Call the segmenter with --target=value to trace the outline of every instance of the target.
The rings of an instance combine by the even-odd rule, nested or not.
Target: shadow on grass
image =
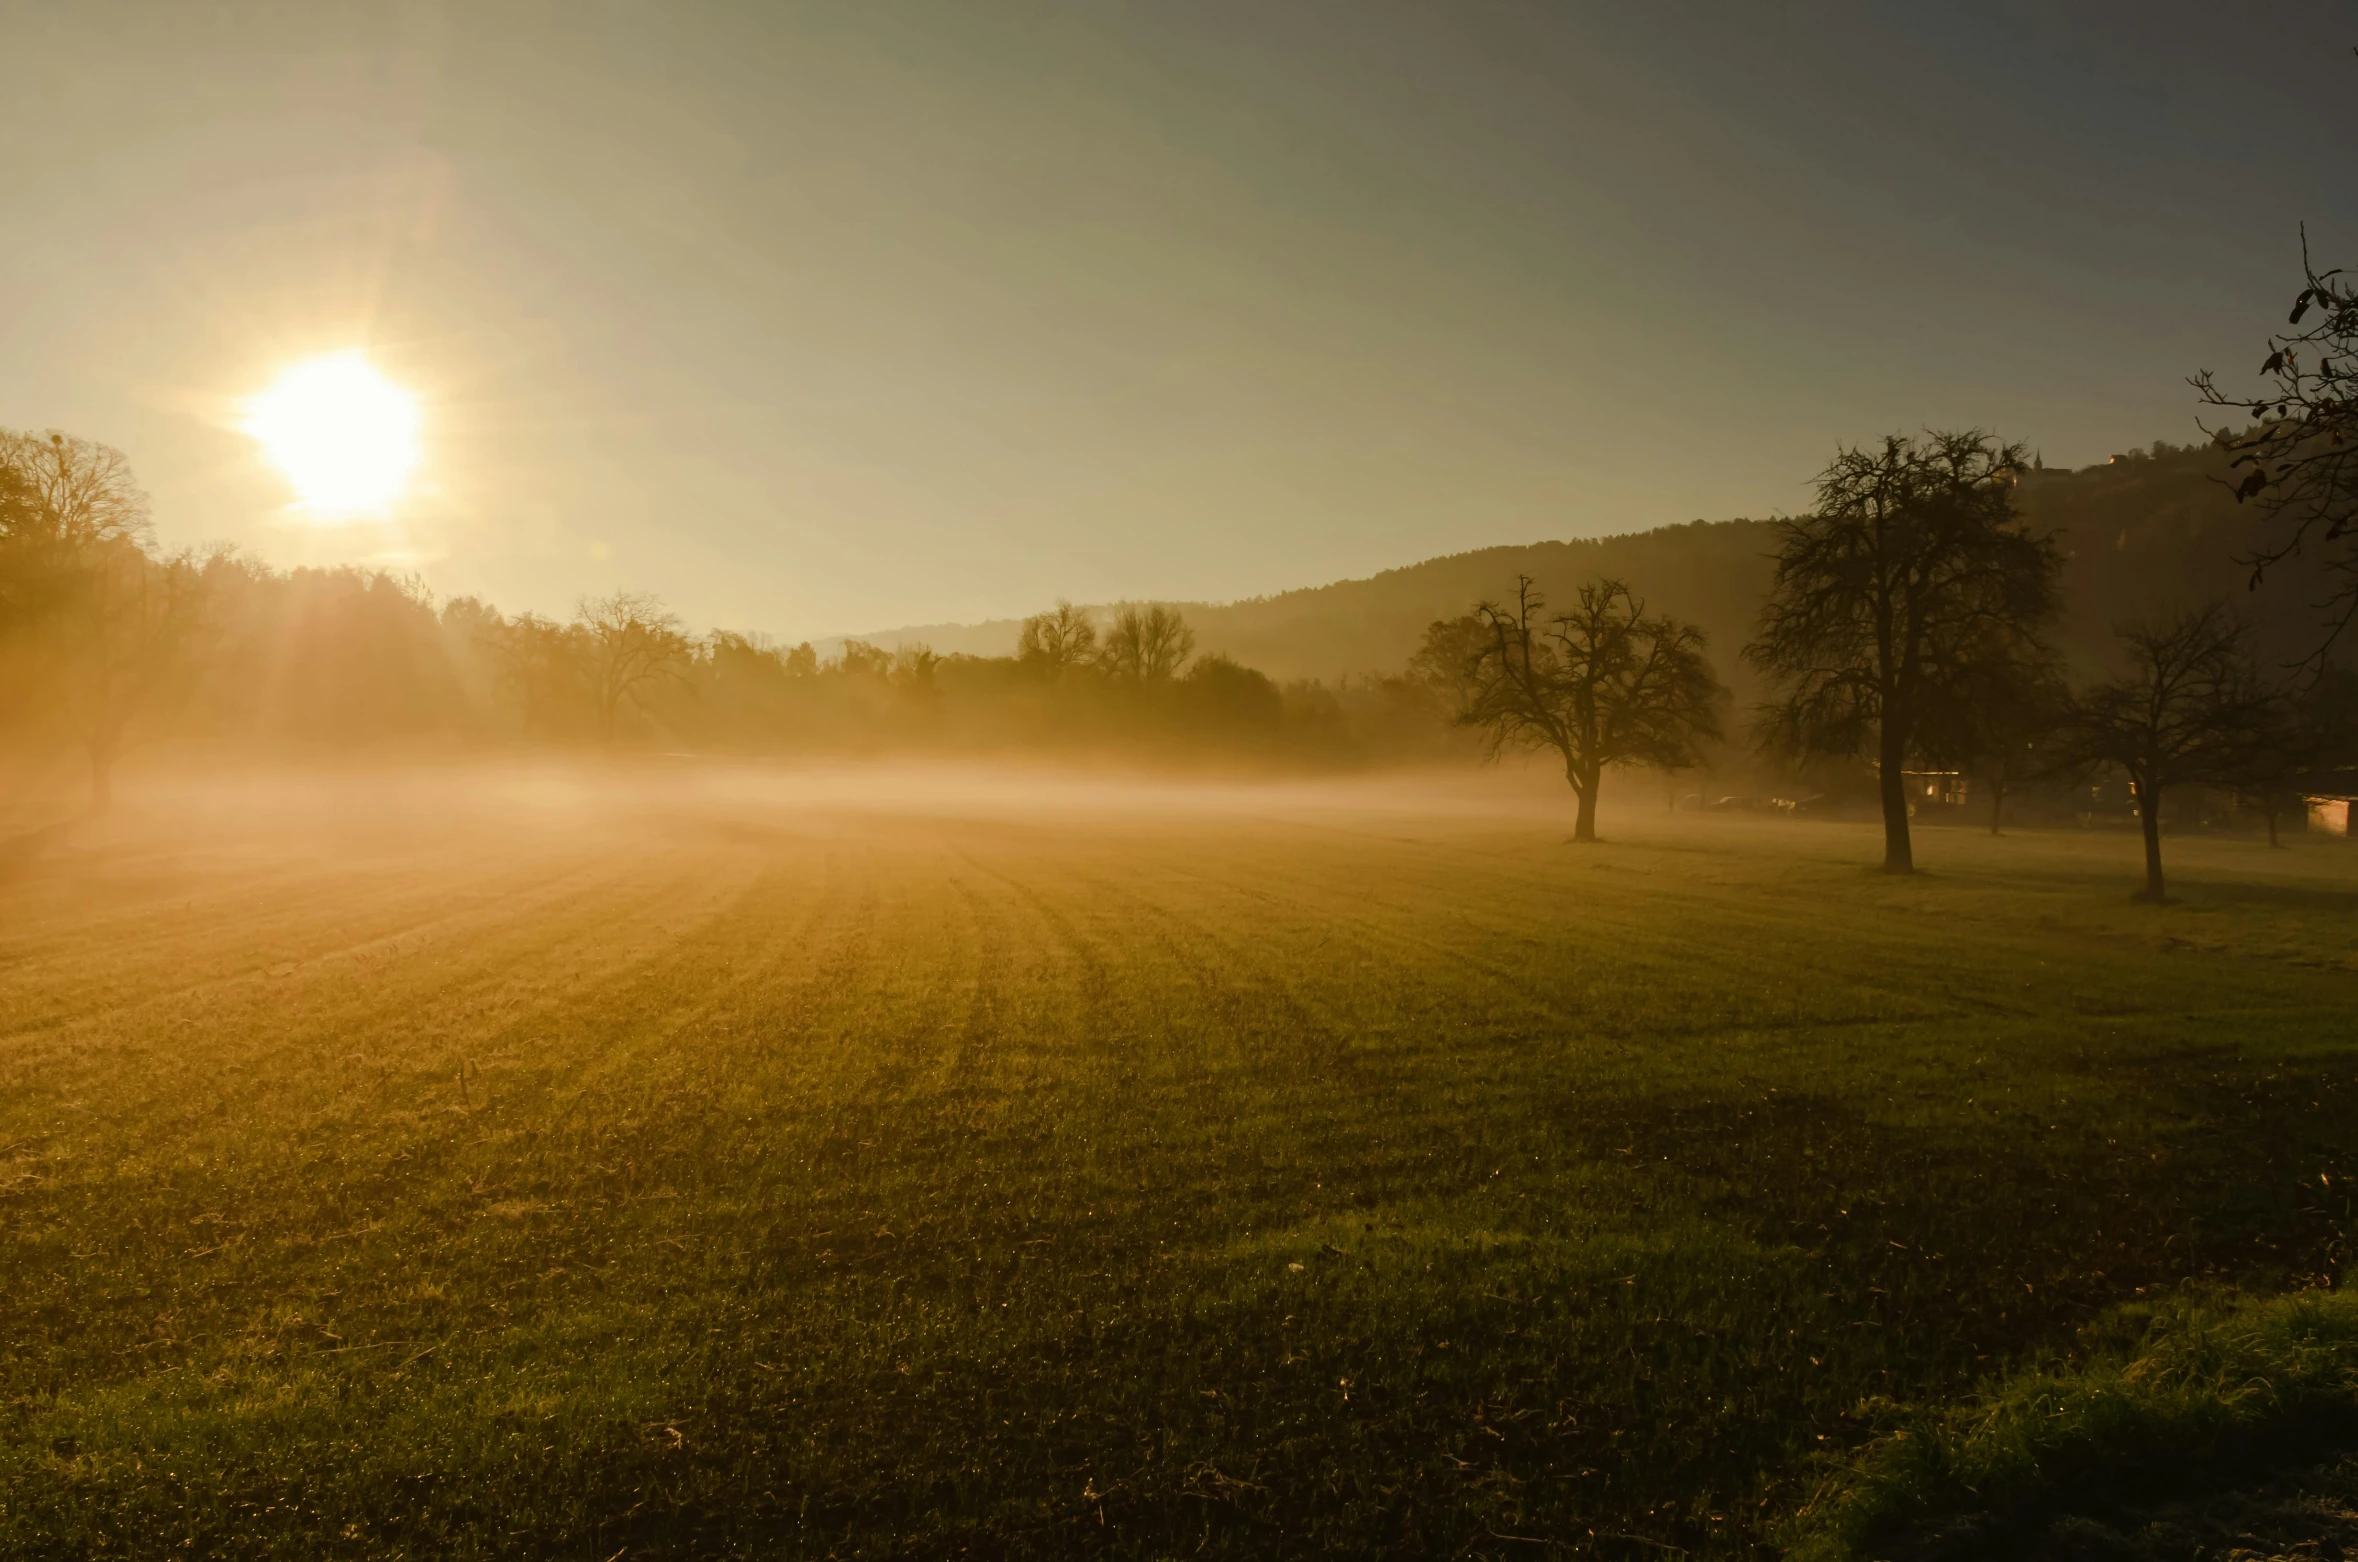
[[[1893,1373],[1922,1386],[2008,1354],[2061,1342],[2095,1310],[2192,1279],[2227,1278],[2266,1286],[2330,1276],[2353,1261],[2350,1187],[2358,1186],[2358,1141],[2347,1128],[2358,1102],[2358,1060],[2344,1059],[2260,1078],[2233,1072],[2217,1058],[2134,1070],[2149,1097],[2148,1120],[2174,1125],[2150,1136],[2115,1141],[2094,1127],[2044,1115],[1999,1125],[1966,1119],[1949,1128],[1875,1121],[1855,1101],[1784,1091],[1744,1099],[1690,1094],[1581,1099],[1564,1110],[1563,1128],[1595,1156],[1678,1182],[1709,1216],[1799,1248],[1819,1271],[1829,1296],[1861,1327],[1893,1331]]]
[[[2358,913],[2358,890],[2315,888],[2292,884],[2172,877],[2172,899],[2193,905],[2258,906],[2322,916],[2348,916]]]

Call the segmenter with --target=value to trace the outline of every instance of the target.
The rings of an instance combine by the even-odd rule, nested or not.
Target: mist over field
[[[40,1556],[93,1534],[278,1551],[758,1552],[821,1528],[855,1551],[1085,1550],[1130,1533],[1229,1548],[1446,1549],[1625,1512],[1704,1545],[1809,1497],[1821,1436],[1845,1449],[2110,1303],[2196,1276],[2320,1281],[2348,1257],[2347,1002],[2358,864],[2346,851],[2190,841],[2165,917],[2123,899],[2131,836],[1941,830],[1932,879],[1862,875],[1874,827],[1693,811],[1633,796],[1604,814],[1605,846],[1569,846],[1559,778],[1539,769],[1228,783],[971,766],[640,761],[230,772],[140,781],[103,822],[0,881],[10,1316],[7,1547]]]
[[[1403,3],[321,4],[0,6],[0,1544],[0,1560],[1576,1558],[1605,1562],[2329,1562],[2358,1542],[2358,91],[2348,7]]]

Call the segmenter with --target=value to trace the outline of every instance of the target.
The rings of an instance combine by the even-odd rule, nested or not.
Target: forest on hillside
[[[1776,541],[1772,520],[1699,521],[1604,537],[1497,546],[1431,559],[1366,577],[1223,604],[1178,603],[1205,646],[1280,678],[1337,678],[1395,671],[1413,655],[1429,623],[1510,588],[1518,574],[1564,588],[1588,578],[1618,578],[1637,586],[1655,608],[1701,626],[1740,705],[1748,702],[1749,678],[1732,652],[1750,636],[1770,581]],[[2016,499],[2029,523],[2058,532],[2066,558],[2059,639],[2074,662],[2090,669],[2109,664],[2113,626],[2162,602],[2197,601],[2224,594],[2245,606],[2256,621],[2281,628],[2287,654],[2295,654],[2294,629],[2315,619],[2310,605],[2327,591],[2318,557],[2295,557],[2251,590],[2250,569],[2241,562],[2263,535],[2264,517],[2234,498],[2228,452],[2218,445],[2154,443],[2082,468],[2034,466],[2022,475]],[[937,625],[875,632],[864,639],[889,649],[909,643],[995,656],[1013,652],[1021,619],[974,625]]]

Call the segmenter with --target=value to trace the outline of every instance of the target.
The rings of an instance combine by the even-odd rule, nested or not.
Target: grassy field
[[[1917,880],[1875,876],[1872,827],[1608,813],[1606,845],[1569,846],[1569,799],[1513,788],[1164,789],[842,773],[613,779],[478,775],[145,798],[0,883],[0,1555],[288,1556],[1757,1555],[1845,1452],[1900,1412],[2063,1350],[2102,1309],[2207,1276],[2267,1291],[2341,1272],[2358,1169],[2358,849],[2174,840],[2172,906],[2140,907],[2133,836],[1927,831]]]

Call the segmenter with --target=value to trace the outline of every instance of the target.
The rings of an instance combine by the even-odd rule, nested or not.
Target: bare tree
[[[2258,676],[2249,630],[2219,601],[2117,630],[2129,654],[2129,672],[2083,691],[2072,703],[2060,733],[2057,762],[2080,771],[2115,766],[2129,776],[2144,839],[2147,882],[2139,898],[2159,902],[2165,893],[2160,837],[2161,807],[2169,787],[2198,782],[2233,783],[2280,709],[2280,696]]]
[[[190,651],[204,632],[210,582],[202,560],[188,554],[154,559],[127,536],[117,536],[91,549],[71,604],[62,616],[62,646],[72,698],[71,719],[88,761],[93,815],[111,808],[113,775],[131,719],[175,684],[186,682],[196,671]]]
[[[2023,447],[1971,431],[1885,438],[1879,447],[1843,449],[1818,479],[1818,505],[1811,514],[1784,522],[1772,596],[1745,657],[1784,687],[1785,696],[1758,712],[1763,745],[1792,756],[1872,754],[1879,772],[1887,873],[1913,871],[1904,773],[1928,714],[1957,695],[1956,687],[1993,635],[2033,641],[2057,609],[2061,553],[2051,537],[2028,530],[2013,507],[2013,487],[2025,460]]]
[[[53,607],[63,573],[61,553],[30,477],[6,459],[5,448],[0,446],[0,633],[19,631],[33,623]]]
[[[1520,577],[1511,603],[1480,602],[1471,614],[1431,625],[1418,659],[1419,669],[1443,691],[1457,724],[1483,730],[1493,756],[1509,748],[1550,748],[1559,755],[1578,803],[1574,840],[1593,843],[1598,795],[1605,768],[1636,763],[1681,769],[1700,762],[1699,744],[1719,737],[1718,707],[1724,693],[1703,655],[1704,635],[1693,625],[1645,614],[1644,604],[1619,580],[1600,580],[1581,586],[1573,609],[1548,616],[1543,596],[1529,577]]]
[[[2339,582],[2318,607],[2327,620],[2317,656],[2321,659],[2358,613],[2358,460],[2358,280],[2339,268],[2320,272],[2310,258],[2303,232],[2303,285],[2289,313],[2288,330],[2273,336],[2258,374],[2272,383],[2249,397],[2229,395],[2207,369],[2191,380],[2205,405],[2249,415],[2256,421],[2243,430],[2218,436],[2231,455],[2235,498],[2254,503],[2272,524],[2266,543],[2240,562],[2250,565],[2255,586],[2268,570],[2312,545],[2326,552],[2325,567]]]
[[[905,701],[920,706],[930,706],[941,697],[936,675],[944,659],[921,641],[900,645],[893,654],[888,677],[895,690]]]
[[[583,639],[584,671],[603,739],[611,743],[619,708],[625,699],[638,700],[644,687],[683,668],[689,659],[690,645],[675,616],[664,610],[657,599],[645,593],[618,592],[604,598],[583,598],[574,622]]]
[[[132,717],[170,680],[192,672],[181,653],[198,632],[207,577],[202,561],[186,555],[160,560],[150,556],[149,502],[124,455],[113,447],[51,431],[40,435],[0,431],[0,630],[35,636],[34,656],[52,669],[52,695],[89,761],[92,812],[103,812],[111,804],[113,767]]]
[[[2009,624],[1994,622],[1959,655],[1952,675],[1937,691],[1920,722],[1917,743],[1924,756],[1974,775],[1990,793],[1989,832],[2001,834],[2007,797],[2015,785],[2046,773],[2052,762],[2042,753],[2068,705],[2069,690],[2058,660],[2047,644]]]
[[[525,611],[508,620],[489,612],[480,630],[483,648],[519,700],[524,730],[555,731],[569,724],[566,719],[567,708],[577,711],[585,691],[578,646],[581,631]]]
[[[139,488],[126,455],[112,447],[52,430],[38,435],[0,430],[0,464],[16,472],[29,489],[49,528],[80,546],[119,539],[145,544],[151,534],[149,497]]]
[[[2358,755],[2358,676],[2339,668],[2324,668],[2277,704],[2259,724],[2243,756],[2234,767],[2233,778],[2244,800],[2262,813],[2269,847],[2280,847],[2279,824],[2284,813],[2300,811],[2304,781],[2321,772],[2342,768]]]
[[[1158,603],[1144,607],[1126,605],[1120,609],[1101,640],[1095,663],[1114,677],[1142,683],[1161,683],[1176,675],[1194,650],[1196,635],[1177,611]]]
[[[1061,675],[1066,669],[1090,663],[1097,649],[1097,630],[1087,613],[1060,599],[1052,611],[1026,618],[1019,638],[1017,656],[1020,663],[1051,678]]]
[[[87,591],[89,572],[115,543],[144,548],[150,537],[149,500],[137,484],[127,458],[114,448],[54,431],[40,435],[0,430],[0,631],[29,628]]]
[[[888,677],[894,660],[894,653],[864,641],[846,639],[836,665],[843,674],[882,681]]]

